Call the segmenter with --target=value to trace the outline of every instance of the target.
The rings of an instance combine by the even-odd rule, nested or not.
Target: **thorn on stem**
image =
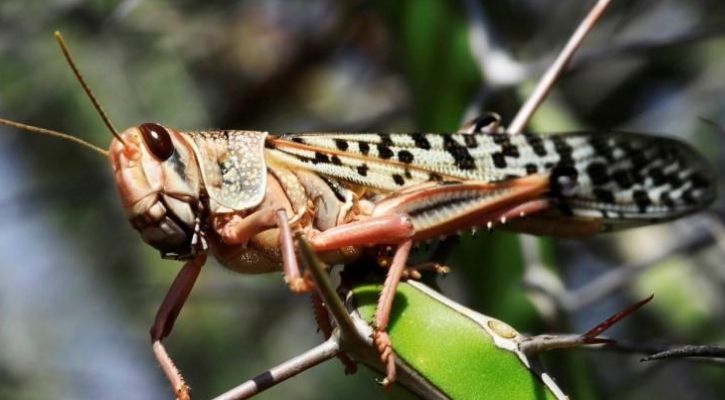
[[[654,298],[654,294],[651,294],[650,296],[633,304],[611,316],[588,331],[581,335],[584,338],[591,339],[595,338],[621,320],[632,314]]]

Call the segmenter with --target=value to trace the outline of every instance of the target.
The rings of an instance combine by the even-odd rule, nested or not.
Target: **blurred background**
[[[154,121],[182,130],[229,128],[275,131],[452,131],[481,110],[496,110],[507,123],[593,2],[573,0],[448,1],[278,0],[221,1],[3,0],[0,4],[0,116],[73,134],[105,147],[111,139],[65,63],[51,33],[61,29],[82,71],[118,128]],[[152,355],[147,332],[163,295],[181,265],[163,260],[137,236],[123,216],[106,159],[77,146],[0,127],[0,399],[168,399],[167,385]],[[722,344],[725,338],[725,275],[723,201],[718,199],[709,212],[672,223],[579,241],[557,241],[497,233],[461,238],[448,261],[454,271],[440,281],[445,294],[528,333],[584,331],[631,302],[655,293],[655,301],[611,331],[612,336],[637,349],[678,344]],[[725,3],[719,0],[618,1],[586,42],[570,68],[529,126],[529,131],[606,130],[639,131],[686,140],[706,155],[719,174],[725,167],[723,128],[725,115]],[[209,398],[320,342],[307,298],[288,293],[279,275],[243,276],[208,262],[166,345],[199,398]],[[639,363],[640,353],[575,350],[551,354],[543,360],[564,390],[576,399],[720,399],[725,391],[725,369],[713,363],[685,361]],[[266,399],[369,399],[383,396],[369,371],[346,377],[338,361],[330,361],[259,396]]]

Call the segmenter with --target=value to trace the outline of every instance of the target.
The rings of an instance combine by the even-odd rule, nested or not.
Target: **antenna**
[[[106,125],[115,137],[125,145],[119,134],[110,121],[110,120],[100,105],[79,71],[72,59],[67,46],[60,32],[55,31],[55,36],[67,61],[84,90],[87,94]],[[38,127],[0,118],[0,124],[24,131],[56,137],[76,143],[105,156],[108,156],[108,151],[77,137],[64,133],[44,128]]]
[[[103,155],[108,157],[108,151],[101,148],[79,138],[71,135],[52,130],[47,129],[24,124],[0,118],[0,124],[14,128],[30,132],[37,133],[60,138],[74,142],[86,147]]]
[[[101,117],[103,121],[109,130],[119,141],[125,145],[125,143],[111,122],[110,119],[100,104],[83,77],[76,65],[71,55],[63,37],[59,31],[55,31],[54,35],[62,51],[65,58],[77,79],[85,92],[86,93]]]

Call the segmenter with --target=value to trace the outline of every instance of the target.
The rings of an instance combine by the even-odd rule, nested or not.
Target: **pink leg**
[[[263,208],[245,217],[234,215],[229,219],[223,219],[220,217],[214,220],[214,226],[224,242],[228,244],[245,244],[255,235],[263,231],[277,226],[275,209],[267,208]]]
[[[295,250],[292,232],[288,222],[286,211],[283,209],[276,210],[277,222],[280,231],[279,236],[282,257],[283,259],[283,270],[286,282],[291,291],[295,293],[306,293],[313,290],[314,284],[308,279],[301,276],[300,270]]]
[[[383,215],[341,225],[324,231],[309,238],[310,243],[315,252],[338,249],[347,246],[358,246],[388,244],[398,244],[410,238],[414,233],[414,229],[408,216],[400,213]]]
[[[268,229],[278,227],[280,231],[279,237],[283,263],[283,270],[286,281],[291,291],[298,293],[309,292],[313,287],[309,281],[302,277],[298,265],[291,231],[285,209],[263,208],[245,217],[234,215],[228,220],[216,220],[215,228],[221,236],[223,241],[228,244],[245,244],[255,235]]]
[[[323,300],[317,292],[313,292],[311,296],[313,310],[319,331],[322,332],[324,339],[328,339],[332,336],[333,328],[331,324],[330,317]],[[357,364],[344,352],[340,351],[337,355],[338,359],[343,363],[345,375],[354,374],[357,370]]]
[[[395,295],[410,252],[412,247],[412,240],[407,240],[398,247],[387,275],[382,292],[378,301],[374,324],[375,330],[373,334],[373,342],[380,355],[381,362],[386,366],[386,376],[383,382],[384,387],[389,387],[395,381],[396,377],[395,357],[392,347],[392,342],[387,332],[388,323]]]
[[[326,230],[309,239],[312,247],[316,251],[322,251],[336,249],[346,246],[357,246],[387,244],[399,244],[388,272],[375,315],[373,339],[374,345],[380,354],[380,358],[386,369],[386,377],[382,383],[386,386],[392,385],[396,378],[395,358],[392,348],[392,343],[386,331],[396,291],[405,267],[413,242],[411,238],[415,232],[411,222],[406,214],[394,213],[370,218],[365,220],[350,223]]]
[[[164,347],[160,340],[168,336],[179,313],[189,295],[192,288],[206,260],[206,254],[204,253],[185,263],[169,289],[158,311],[153,325],[150,332],[154,354],[171,385],[177,399],[182,400],[190,399],[189,394],[189,388],[184,381],[183,377]]]

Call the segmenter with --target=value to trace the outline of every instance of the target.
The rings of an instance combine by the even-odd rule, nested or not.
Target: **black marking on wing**
[[[414,159],[414,157],[412,153],[407,150],[400,150],[398,153],[398,160],[406,164],[411,164]]]
[[[415,143],[416,147],[424,150],[428,150],[432,148],[428,140],[426,139],[425,134],[421,133],[413,133],[411,136]]]
[[[692,212],[705,206],[715,197],[712,174],[702,157],[685,144],[671,139],[628,133],[586,133],[552,135],[483,133],[463,134],[313,134],[289,134],[277,139],[269,154],[282,162],[312,170],[319,174],[389,192],[428,181],[451,182],[467,180],[495,182],[571,167],[578,175],[574,187],[557,194],[557,202],[577,216],[603,218],[614,221],[666,219]]]
[[[476,164],[474,159],[469,152],[468,149],[456,141],[453,135],[449,134],[443,134],[444,149],[450,153],[454,160],[456,166],[463,170],[470,170],[476,168]],[[471,134],[462,136],[473,136]]]

